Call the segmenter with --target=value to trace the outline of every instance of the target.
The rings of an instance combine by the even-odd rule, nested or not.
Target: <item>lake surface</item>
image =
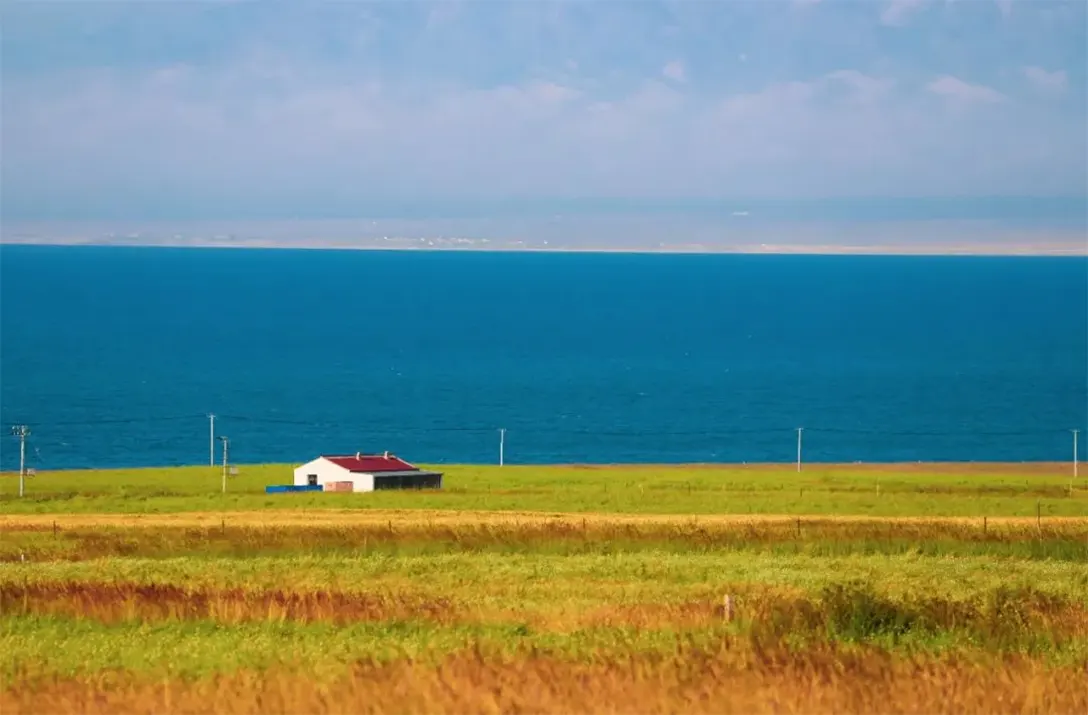
[[[1072,454],[1072,428],[1088,428],[1088,258],[673,255],[264,250],[0,246],[0,412],[5,428],[0,459],[4,469],[18,468],[18,441],[7,433],[9,424],[29,423],[28,465],[39,468],[198,464],[209,460],[209,412],[217,415],[217,431],[230,437],[232,462],[302,462],[320,453],[390,450],[418,462],[496,462],[500,428],[506,428],[505,457],[509,463],[580,462],[792,461],[801,427],[806,461],[995,460],[1068,460]]]

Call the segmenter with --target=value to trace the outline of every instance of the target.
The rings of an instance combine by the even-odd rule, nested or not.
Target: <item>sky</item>
[[[0,206],[4,220],[210,218],[245,219],[363,216],[376,213],[569,205],[679,206],[720,202],[869,202],[896,197],[1001,203],[985,197],[1085,197],[1088,192],[1086,77],[1088,66],[1088,2],[1037,0],[845,0],[489,2],[59,2],[4,2],[0,96]]]

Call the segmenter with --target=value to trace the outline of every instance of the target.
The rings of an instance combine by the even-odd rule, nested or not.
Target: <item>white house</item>
[[[357,454],[346,456],[321,456],[296,468],[294,472],[294,484],[299,486],[351,481],[353,492],[368,492],[381,489],[412,488],[441,488],[442,474],[423,470],[389,453],[376,455]]]

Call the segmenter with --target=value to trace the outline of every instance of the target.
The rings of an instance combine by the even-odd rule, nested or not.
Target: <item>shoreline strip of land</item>
[[[940,474],[952,472],[966,474],[1034,474],[1056,476],[1072,475],[1073,461],[988,462],[984,461],[957,462],[953,461],[882,462],[802,462],[802,471],[820,471],[902,474]],[[502,468],[511,471],[539,469],[547,470],[628,471],[659,470],[690,470],[769,471],[797,471],[796,463],[759,462],[621,463],[507,463]],[[44,470],[38,469],[36,474],[110,472],[135,472],[146,470],[205,469],[218,473],[222,465],[210,466],[206,463],[181,465],[143,465],[63,468]],[[438,470],[449,469],[498,468],[494,463],[441,463],[419,462],[418,467]],[[290,467],[297,466],[303,462],[235,463],[230,466],[240,469]],[[1077,465],[1084,465],[1079,472],[1080,478],[1088,478],[1088,460],[1078,460]],[[18,470],[0,471],[0,477],[19,477]]]
[[[930,257],[945,256],[997,257],[1088,257],[1088,236],[1083,244],[1062,243],[1029,245],[969,244],[902,244],[880,245],[783,244],[735,245],[680,244],[655,247],[646,246],[614,247],[587,246],[583,247],[564,246],[550,247],[501,245],[473,246],[417,246],[361,244],[329,242],[279,242],[255,240],[241,240],[234,242],[196,241],[172,242],[78,241],[0,240],[0,246],[48,246],[89,247],[229,249],[410,252],[459,253],[511,253],[685,255],[735,255],[904,256]]]

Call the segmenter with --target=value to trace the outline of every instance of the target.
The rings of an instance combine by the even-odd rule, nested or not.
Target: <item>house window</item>
[[[307,481],[309,486],[316,486],[318,483],[318,474],[307,474]]]

